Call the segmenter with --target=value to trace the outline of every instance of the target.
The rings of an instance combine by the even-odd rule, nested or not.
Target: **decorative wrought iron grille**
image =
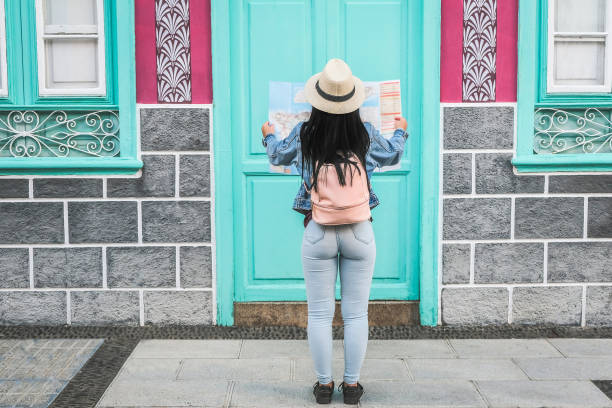
[[[612,127],[611,114],[612,110],[596,108],[566,109],[550,108],[540,108],[535,110],[535,119],[534,150],[536,154],[589,153],[612,153]]]
[[[105,110],[85,112],[77,112],[56,110],[52,111],[29,111],[0,111],[0,157],[87,157],[118,156],[120,147],[119,138],[119,121],[118,112]]]

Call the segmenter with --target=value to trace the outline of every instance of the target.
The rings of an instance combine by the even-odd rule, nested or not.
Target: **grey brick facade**
[[[119,325],[214,324],[213,287],[214,271],[213,264],[214,244],[212,234],[212,167],[210,131],[210,106],[200,107],[153,107],[140,109],[140,126],[141,156],[144,166],[140,173],[128,176],[20,176],[0,177],[0,279],[0,325],[30,324],[43,325]]]
[[[440,255],[441,266],[440,315],[441,324],[458,325],[544,324],[563,325],[612,326],[612,270],[610,266],[612,229],[612,177],[608,174],[516,174],[512,166],[514,125],[514,107],[500,104],[485,106],[442,106],[441,160],[443,180]]]

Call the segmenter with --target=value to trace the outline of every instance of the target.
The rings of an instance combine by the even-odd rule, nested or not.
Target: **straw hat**
[[[365,98],[365,89],[361,80],[353,75],[348,65],[342,59],[334,58],[329,60],[322,71],[314,75],[306,82],[304,90],[306,100],[313,106],[320,110],[334,114],[339,114],[348,113],[357,110],[361,105]]]

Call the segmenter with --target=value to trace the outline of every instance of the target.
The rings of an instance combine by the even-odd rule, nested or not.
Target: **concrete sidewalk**
[[[612,407],[612,401],[592,380],[612,380],[612,339],[512,339],[456,340],[370,340],[360,380],[366,390],[360,405],[366,407],[536,407],[544,406],[565,407]],[[306,340],[141,340],[98,403],[102,407],[141,406],[274,407],[317,407],[311,389],[316,380]],[[333,375],[337,385],[342,380],[343,362],[342,340],[334,340]],[[342,396],[336,389],[332,405],[342,404]]]

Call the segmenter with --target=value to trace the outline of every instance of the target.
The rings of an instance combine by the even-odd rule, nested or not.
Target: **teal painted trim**
[[[23,62],[24,78],[30,79],[24,85],[25,104],[38,105],[50,105],[54,106],[66,104],[77,105],[97,105],[98,107],[117,103],[115,96],[115,80],[117,76],[117,63],[114,55],[121,44],[115,39],[124,37],[115,34],[115,29],[125,28],[114,21],[123,17],[117,15],[118,9],[123,7],[125,2],[129,6],[133,1],[104,0],[105,48],[106,96],[40,96],[38,82],[38,63],[36,29],[36,17],[35,0],[27,0],[22,3],[22,36],[28,40],[23,42]],[[128,27],[134,27],[134,22],[129,22]]]
[[[134,0],[122,0],[115,3],[116,7],[116,36],[121,41],[116,41],[116,53],[117,63],[108,66],[114,66],[118,74],[116,84],[117,100],[119,108],[120,130],[120,157],[137,158],[136,98],[135,33],[135,11]]]
[[[142,161],[138,159],[136,115],[135,38],[135,21],[134,0],[105,0],[105,35],[107,86],[107,96],[103,98],[81,97],[67,97],[37,98],[38,89],[34,0],[28,0],[23,2],[12,2],[9,11],[12,17],[21,16],[10,25],[19,31],[27,41],[23,41],[23,59],[19,61],[19,71],[23,71],[24,80],[19,82],[24,84],[23,93],[16,104],[0,103],[0,109],[63,110],[119,110],[120,132],[120,157],[110,158],[8,158],[0,159],[0,174],[40,174],[57,175],[80,174],[132,174],[142,167]],[[18,14],[15,5],[22,5]]]
[[[216,321],[217,325],[230,326],[234,325],[234,241],[232,179],[232,143],[231,138],[214,136],[224,134],[226,129],[231,129],[230,88],[230,77],[229,73],[230,61],[229,4],[226,0],[211,0],[211,44],[213,88],[213,143],[215,182],[215,231],[216,253],[217,316]]]
[[[563,108],[599,106],[604,107],[612,106],[612,100],[608,103],[604,103],[601,95],[595,94],[576,95],[572,94],[546,95],[547,31],[547,0],[519,0],[517,98],[517,141],[516,154],[511,163],[522,173],[561,171],[565,172],[586,171],[612,171],[612,154],[537,154],[533,153],[534,133],[534,113],[536,108],[543,107],[559,107]]]
[[[21,11],[20,2],[4,0],[5,8],[6,47],[7,68],[8,96],[0,98],[0,105],[13,105],[23,102],[23,88],[21,85],[24,81],[23,77],[21,48],[22,36],[20,25],[13,22],[21,20]]]
[[[555,171],[569,172],[576,171],[612,171],[612,154],[602,154],[566,154],[560,155],[544,154],[538,155],[518,156],[512,159],[512,163],[520,172]]]
[[[114,157],[112,158],[6,158],[0,159],[0,175],[17,174],[51,174],[55,175],[59,174],[63,175],[68,174],[132,174],[138,171],[143,165],[142,161],[138,159],[128,158],[118,158]]]
[[[528,156],[533,155],[534,113],[536,94],[537,72],[538,67],[537,60],[537,41],[534,41],[538,36],[537,14],[538,2],[531,0],[519,0],[518,48],[517,89],[517,156]]]
[[[612,106],[612,93],[557,93],[551,94],[547,93],[548,48],[548,0],[537,0],[538,6],[539,33],[538,37],[540,53],[539,54],[539,71],[538,86],[539,90],[537,103],[538,107],[544,104],[551,106],[559,106],[559,104],[582,104],[586,106],[595,104],[599,106]]]
[[[423,10],[422,27],[423,33],[422,38],[422,91],[423,95],[422,120],[422,153],[421,166],[420,235],[420,319],[422,325],[431,326],[438,324],[438,244],[439,232],[438,228],[439,172],[440,86],[440,46],[441,24],[441,0],[423,0],[422,4]]]

